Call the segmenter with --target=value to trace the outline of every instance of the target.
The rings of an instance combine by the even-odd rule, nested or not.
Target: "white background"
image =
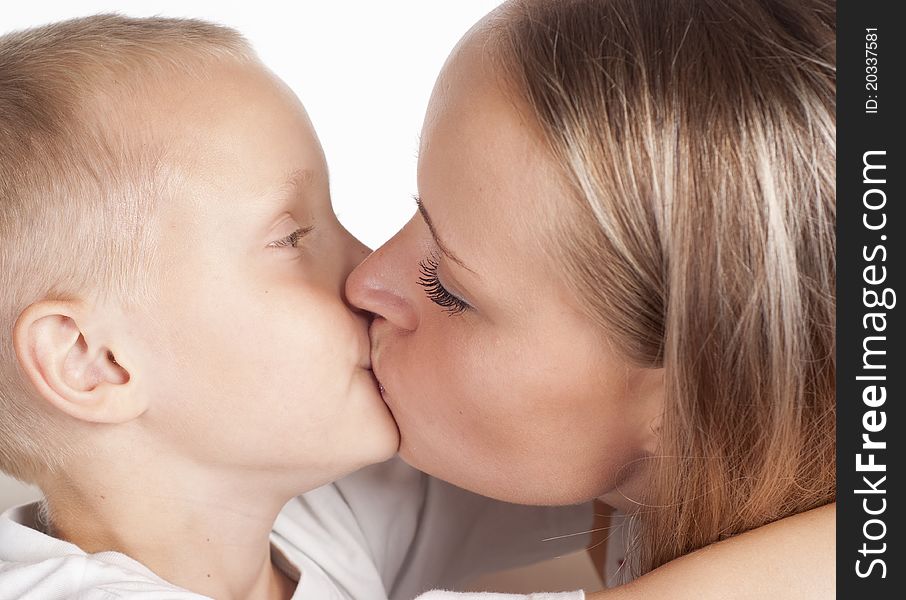
[[[433,82],[451,48],[473,23],[499,4],[500,0],[374,0],[220,1],[188,0],[131,1],[87,0],[44,2],[3,0],[0,4],[0,34],[68,18],[104,12],[118,12],[134,16],[156,15],[203,18],[236,28],[248,38],[264,62],[293,88],[307,109],[318,132],[328,160],[335,211],[348,229],[373,249],[391,237],[414,212],[415,172],[418,135]],[[10,504],[30,499],[35,493],[0,475],[0,511]]]

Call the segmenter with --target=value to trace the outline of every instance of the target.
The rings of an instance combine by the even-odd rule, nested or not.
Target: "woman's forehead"
[[[483,278],[506,278],[510,274],[537,287],[545,287],[545,276],[553,267],[548,247],[556,236],[566,190],[555,164],[546,153],[538,137],[498,90],[473,86],[465,93],[451,92],[431,123],[426,125],[419,162],[419,195],[440,237],[449,248]]]

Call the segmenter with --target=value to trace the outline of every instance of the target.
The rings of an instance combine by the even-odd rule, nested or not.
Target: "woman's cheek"
[[[415,451],[426,452],[430,447],[442,445],[455,436],[460,438],[464,420],[470,412],[466,406],[475,389],[469,386],[461,355],[450,344],[449,338],[428,336],[420,332],[396,339],[395,348],[388,348],[393,359],[394,382],[387,384],[387,401],[398,422],[403,439],[403,446]]]

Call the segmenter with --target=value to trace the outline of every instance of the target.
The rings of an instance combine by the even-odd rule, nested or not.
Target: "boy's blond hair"
[[[130,306],[148,295],[147,275],[154,263],[154,242],[148,239],[149,217],[157,200],[168,195],[169,185],[165,140],[154,140],[119,109],[126,105],[140,108],[143,99],[173,76],[202,77],[213,61],[225,59],[253,60],[254,54],[239,33],[227,28],[196,20],[98,15],[53,24],[0,36],[0,469],[24,481],[36,482],[41,475],[59,468],[78,446],[64,434],[57,419],[50,419],[23,376],[13,349],[12,331],[19,314],[32,303],[46,299],[95,301],[106,297]]]

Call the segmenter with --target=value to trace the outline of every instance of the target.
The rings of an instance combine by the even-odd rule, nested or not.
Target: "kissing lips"
[[[372,373],[377,383],[379,392],[386,405],[387,399],[386,389],[382,382],[378,374],[374,368],[374,363],[372,363]]]

